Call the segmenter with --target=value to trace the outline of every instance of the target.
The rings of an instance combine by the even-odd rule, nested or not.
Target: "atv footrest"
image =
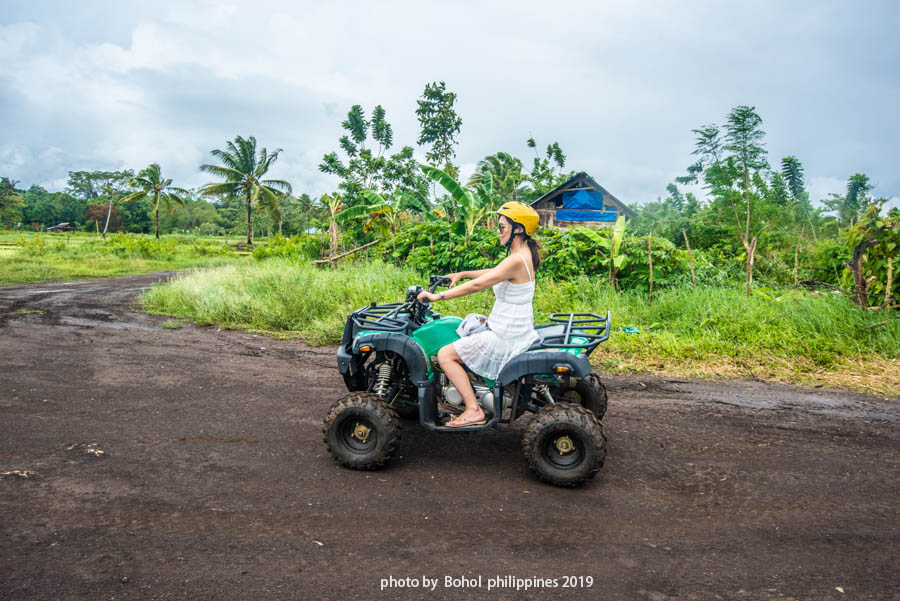
[[[495,426],[500,420],[494,417],[490,411],[486,413],[487,422],[484,424],[462,427],[449,427],[444,424],[448,417],[452,419],[451,413],[442,412],[438,414],[441,423],[427,422],[422,423],[430,429],[443,432],[465,432],[486,430]]]

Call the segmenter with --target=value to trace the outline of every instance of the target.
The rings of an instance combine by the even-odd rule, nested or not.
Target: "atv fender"
[[[352,348],[355,355],[360,353],[360,346],[370,346],[377,351],[392,351],[403,357],[408,370],[411,383],[419,388],[430,384],[427,361],[423,349],[411,338],[395,333],[373,333],[360,336],[354,340]],[[339,350],[339,368],[341,363],[340,350]]]
[[[557,374],[557,367],[567,367],[569,375],[578,378],[586,377],[591,372],[591,367],[587,357],[562,351],[551,351],[547,352],[526,352],[510,360],[503,368],[497,380],[497,385],[503,387],[508,386],[523,376],[541,374]]]

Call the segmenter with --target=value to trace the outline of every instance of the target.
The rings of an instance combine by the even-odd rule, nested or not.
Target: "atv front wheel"
[[[545,406],[538,411],[526,428],[522,440],[522,449],[530,468],[543,480],[557,486],[574,486],[590,479],[602,468],[606,453],[606,440],[602,425],[592,412],[575,403],[569,402]]]
[[[353,469],[377,469],[389,460],[397,448],[400,428],[399,420],[393,409],[386,403],[370,393],[353,393],[334,403],[324,421],[324,441],[333,457],[346,467]]]
[[[551,388],[551,394],[556,402],[575,402],[594,413],[598,420],[602,420],[607,409],[608,399],[605,387],[596,374],[591,373],[586,377],[577,381],[573,387],[563,390],[556,388]]]

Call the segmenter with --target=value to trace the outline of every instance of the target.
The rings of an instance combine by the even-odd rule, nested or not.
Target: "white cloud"
[[[858,171],[870,174],[879,194],[900,196],[900,175],[895,168],[900,127],[893,115],[900,100],[899,53],[890,26],[900,11],[890,2],[873,3],[864,12],[842,3],[713,2],[569,3],[550,8],[544,3],[431,3],[395,1],[374,3],[154,2],[151,10],[123,5],[70,9],[65,2],[13,5],[0,20],[0,116],[7,127],[0,151],[0,170],[28,183],[59,181],[69,169],[139,168],[156,160],[180,185],[197,186],[206,180],[196,167],[233,136],[255,134],[261,145],[286,149],[272,176],[291,180],[297,191],[318,194],[335,188],[336,180],[317,171],[321,155],[337,148],[341,120],[353,103],[385,106],[398,146],[414,143],[418,133],[414,103],[427,81],[444,80],[457,95],[463,123],[457,159],[466,170],[487,154],[503,150],[518,155],[528,166],[532,153],[523,142],[532,134],[542,146],[558,140],[570,158],[566,168],[587,171],[622,200],[638,204],[665,194],[665,186],[691,162],[692,128],[711,122],[721,123],[737,103],[756,106],[764,121],[772,164],[793,153],[805,164],[814,200],[843,190],[847,176]],[[51,158],[38,158],[52,147]]]

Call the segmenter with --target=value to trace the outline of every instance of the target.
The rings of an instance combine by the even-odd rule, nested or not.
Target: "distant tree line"
[[[454,162],[463,121],[455,109],[457,97],[442,81],[427,84],[415,108],[420,130],[415,142],[424,152],[425,164],[416,161],[411,143],[398,148],[384,107],[378,104],[369,113],[359,103],[351,107],[341,125],[336,149],[322,156],[318,169],[337,178],[336,190],[316,198],[296,193],[290,183],[270,175],[283,150],[258,146],[254,136],[238,136],[210,153],[213,160],[199,168],[215,180],[195,190],[178,189],[155,162],[139,171],[70,171],[65,191],[52,193],[36,185],[22,190],[10,178],[0,178],[0,226],[42,229],[65,221],[85,230],[151,233],[187,232],[244,236],[249,246],[256,234],[292,236],[312,231],[328,232],[321,252],[330,255],[380,239],[389,246],[388,260],[407,260],[412,252],[431,268],[438,268],[434,257],[463,257],[476,247],[476,255],[488,260],[495,209],[510,199],[530,203],[571,177],[564,151],[555,140],[543,147],[531,136],[525,141],[531,164],[505,149],[483,158],[466,182],[459,180],[459,168]],[[733,274],[734,264],[741,264],[748,295],[760,266],[763,277],[793,272],[793,279],[845,284],[851,272],[859,295],[871,281],[872,289],[896,287],[893,259],[898,253],[898,212],[883,210],[886,199],[873,197],[871,180],[863,172],[849,176],[845,190],[813,204],[806,186],[804,167],[798,156],[786,156],[773,164],[766,151],[762,119],[751,106],[732,108],[722,125],[710,124],[694,129],[694,161],[666,187],[666,196],[633,208],[637,215],[627,228],[628,239],[645,236],[651,254],[654,239],[680,251],[691,247]],[[608,241],[586,235],[577,241],[547,232],[561,252],[578,245],[581,259],[597,244],[599,257]],[[702,199],[684,188],[702,186]],[[633,240],[624,242],[635,256]],[[437,252],[442,239],[448,246]]]

